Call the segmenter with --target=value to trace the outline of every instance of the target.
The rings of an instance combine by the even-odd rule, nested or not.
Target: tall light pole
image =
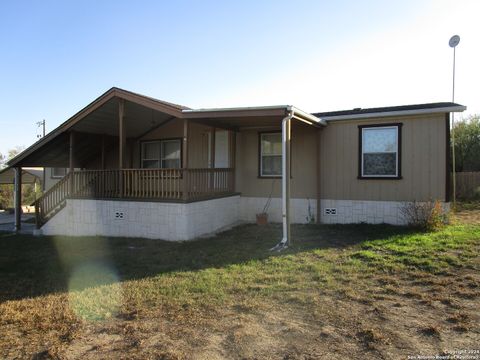
[[[453,206],[455,209],[456,203],[456,174],[455,169],[456,171],[455,146],[455,140],[454,117],[454,112],[451,113],[452,121],[452,127],[451,131],[452,135],[452,164],[453,170],[452,168],[453,178]],[[455,71],[456,51],[456,47],[460,41],[460,37],[457,35],[455,35],[450,38],[449,42],[449,46],[453,49],[453,68],[452,91],[452,102],[455,103]]]

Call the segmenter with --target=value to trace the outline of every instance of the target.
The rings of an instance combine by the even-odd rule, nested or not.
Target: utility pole
[[[43,121],[40,121],[36,123],[37,125],[37,127],[42,127],[42,135],[37,135],[37,138],[41,138],[45,137],[46,129],[46,122],[44,118]]]

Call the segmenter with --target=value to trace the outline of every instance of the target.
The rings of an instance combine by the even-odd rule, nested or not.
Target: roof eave
[[[302,118],[308,122],[312,125],[319,126],[326,126],[327,122],[322,118],[320,118],[314,115],[301,110],[297,108],[292,106],[291,108],[296,115]]]
[[[440,113],[461,112],[465,111],[468,107],[460,105],[461,106],[454,106],[439,108],[418,109],[412,110],[389,111],[383,112],[342,115],[332,116],[322,116],[321,118],[328,122],[333,121],[348,120],[363,119],[385,117],[387,117],[417,115],[431,114]]]

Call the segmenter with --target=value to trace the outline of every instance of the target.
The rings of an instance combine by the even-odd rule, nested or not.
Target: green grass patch
[[[346,294],[352,283],[357,283],[373,274],[388,271],[424,271],[433,273],[453,267],[477,266],[480,234],[480,226],[449,226],[439,232],[421,233],[408,228],[382,225],[351,225],[345,226],[309,225],[293,227],[294,245],[282,253],[268,251],[280,240],[281,228],[275,225],[263,227],[247,224],[208,239],[186,242],[168,242],[156,240],[94,237],[73,238],[65,237],[34,237],[22,235],[0,235],[0,302],[59,293],[68,295],[70,309],[79,317],[91,320],[107,318],[126,311],[156,308],[165,304],[193,307],[240,303],[257,299],[270,299],[306,303],[323,292],[342,289]]]
[[[360,259],[366,263],[373,266],[385,269],[394,270],[406,268],[411,268],[433,272],[441,271],[450,266],[459,267],[468,265],[468,259],[474,257],[478,250],[480,235],[480,226],[466,225],[458,225],[456,226],[450,226],[438,232],[419,233],[404,235],[396,235],[383,239],[365,241],[361,246],[361,250],[355,251],[352,255],[353,258]]]

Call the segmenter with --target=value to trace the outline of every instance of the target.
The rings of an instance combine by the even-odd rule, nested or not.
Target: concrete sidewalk
[[[2,211],[0,213],[0,231],[5,231],[9,232],[14,231],[15,218],[14,214],[10,214]],[[25,223],[26,220],[34,218],[34,214],[22,214],[21,220],[22,224],[21,234],[22,233],[32,234],[35,228],[35,224],[31,223]]]

